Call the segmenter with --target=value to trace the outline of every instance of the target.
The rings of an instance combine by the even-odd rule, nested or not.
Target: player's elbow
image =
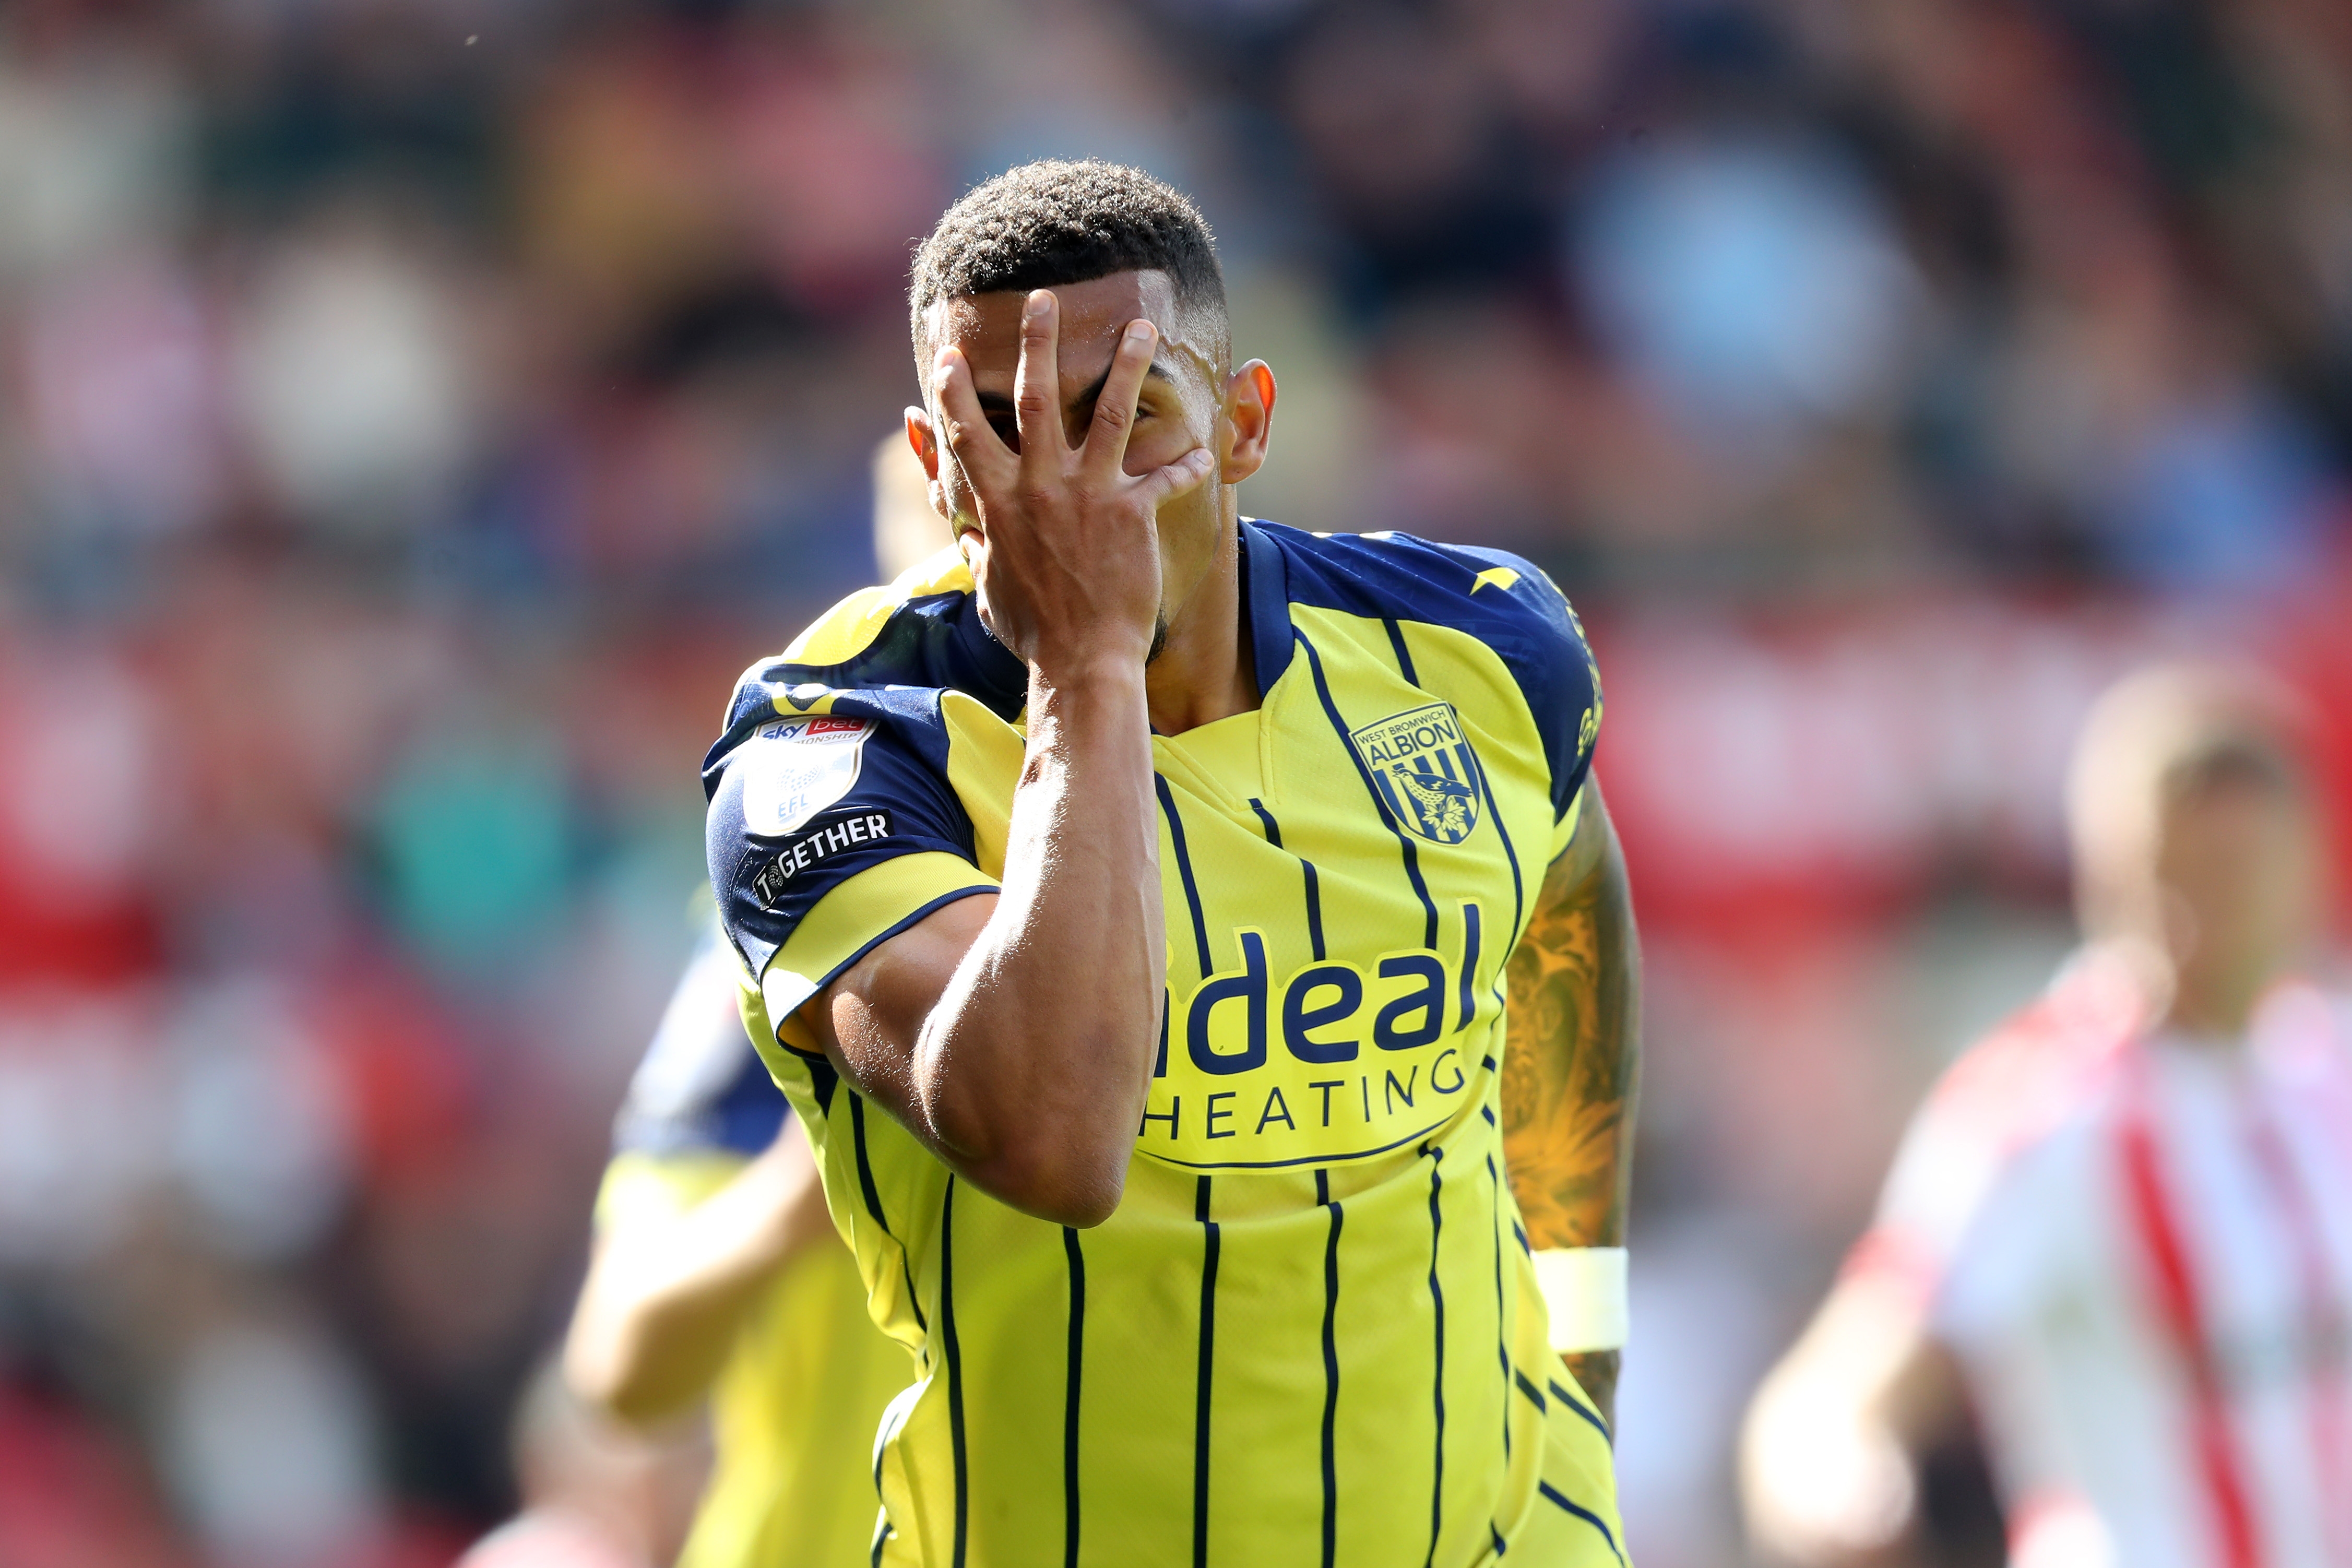
[[[641,1429],[659,1426],[692,1405],[701,1392],[699,1384],[660,1353],[660,1328],[648,1303],[617,1284],[614,1260],[599,1256],[578,1303],[562,1350],[562,1371],[566,1386],[583,1404],[610,1418]]]
[[[1036,1218],[1075,1229],[1089,1229],[1107,1222],[1116,1211],[1122,1196],[1123,1178],[1115,1178],[1100,1184],[1028,1188],[1021,1197],[1006,1200]]]
[[[710,1373],[699,1365],[682,1365],[656,1352],[646,1343],[625,1342],[584,1347],[568,1342],[562,1364],[566,1386],[583,1405],[614,1421],[641,1432],[656,1433],[694,1409],[708,1389]]]
[[[574,1396],[598,1413],[631,1425],[645,1425],[658,1417],[646,1381],[642,1375],[644,1357],[633,1353],[625,1331],[591,1312],[576,1318],[564,1345],[562,1363],[564,1383]]]
[[[992,1197],[1034,1217],[1080,1229],[1098,1226],[1109,1218],[1121,1200],[1140,1106],[1108,1110],[1095,1091],[1055,1092],[1032,1085],[1014,1094],[963,1092],[940,1095],[924,1107],[929,1142],[954,1170]]]
[[[1117,1211],[1127,1189],[1127,1163],[1135,1151],[1134,1124],[1092,1114],[1059,1114],[1041,1110],[1023,1117],[997,1117],[962,1145],[962,1159],[952,1162],[982,1193],[1029,1215],[1082,1230],[1100,1224]]]
[[[646,1432],[661,1426],[683,1413],[692,1401],[678,1401],[642,1378],[581,1379],[567,1369],[566,1381],[584,1405],[621,1425]]]
[[[1132,1137],[1123,1140],[1099,1135],[1098,1131],[1047,1123],[1004,1130],[954,1162],[968,1179],[995,1199],[1034,1217],[1076,1228],[1090,1228],[1108,1220],[1121,1202]]]

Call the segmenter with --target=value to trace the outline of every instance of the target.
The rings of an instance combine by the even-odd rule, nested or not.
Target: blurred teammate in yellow
[[[866,1563],[877,1511],[869,1456],[886,1403],[912,1379],[908,1355],[872,1325],[854,1257],[835,1236],[806,1139],[754,1051],[739,1017],[733,966],[713,926],[686,971],[635,1079],[616,1126],[616,1150],[597,1203],[597,1250],[566,1348],[566,1374],[577,1393],[635,1426],[654,1425],[711,1399],[714,1468],[679,1568],[840,1568]],[[895,434],[876,454],[876,552],[890,575],[938,542],[919,467]]]
[[[597,1246],[565,1349],[568,1381],[588,1401],[634,1426],[655,1426],[709,1398],[714,1453],[712,1476],[678,1563],[682,1568],[844,1568],[865,1562],[877,1512],[868,1457],[882,1409],[912,1375],[908,1354],[871,1326],[854,1258],[834,1235],[806,1140],[754,1052],[737,1015],[730,960],[715,941],[706,941],[685,974],[632,1086],[616,1127],[616,1149],[597,1202]]]

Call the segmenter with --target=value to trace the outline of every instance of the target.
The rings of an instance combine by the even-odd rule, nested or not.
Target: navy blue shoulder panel
[[[1599,677],[1581,627],[1567,600],[1541,570],[1521,558],[1496,550],[1438,543],[1400,533],[1318,535],[1278,525],[1253,521],[1244,526],[1279,551],[1285,594],[1290,603],[1370,617],[1441,626],[1469,635],[1494,650],[1513,675],[1541,735],[1549,768],[1555,820],[1566,813],[1587,775],[1601,706]]]
[[[724,931],[751,972],[758,974],[826,891],[865,868],[898,855],[935,849],[974,859],[972,824],[948,781],[948,738],[940,704],[947,689],[961,691],[1008,721],[1020,711],[1026,696],[1026,668],[982,626],[971,593],[917,596],[896,606],[871,641],[845,661],[823,666],[773,658],[747,670],[730,700],[727,729],[705,759],[706,848]]]
[[[873,689],[891,686],[959,689],[1009,721],[1021,711],[1026,698],[1027,669],[1022,661],[994,638],[982,620],[974,594],[961,591],[914,597],[898,605],[872,640],[849,658],[827,666],[773,659],[754,666],[740,682],[727,719],[730,734],[750,710],[763,718],[776,710],[766,704],[772,696],[804,688]]]
[[[756,705],[740,704],[747,717],[720,742],[703,774],[708,797],[705,851],[723,927],[751,973],[758,974],[826,892],[859,872],[896,856],[938,850],[975,861],[973,825],[948,779],[946,731],[938,689],[897,688],[833,692],[827,713],[758,718]]]

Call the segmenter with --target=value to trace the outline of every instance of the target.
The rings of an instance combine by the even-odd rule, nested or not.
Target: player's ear
[[[1220,482],[1235,484],[1254,475],[1263,465],[1268,451],[1271,420],[1278,390],[1271,369],[1263,360],[1251,360],[1232,374],[1224,388],[1226,447],[1221,456]]]
[[[924,408],[909,405],[903,410],[906,435],[911,447],[922,465],[928,478],[935,484],[939,481],[939,447],[929,416]]]
[[[933,510],[941,519],[952,521],[953,510],[942,483],[938,439],[929,416],[924,408],[909,405],[903,410],[906,437],[927,476],[929,500]]]

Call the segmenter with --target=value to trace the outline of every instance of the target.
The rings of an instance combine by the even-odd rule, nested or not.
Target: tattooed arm
[[[1581,814],[1569,846],[1548,870],[1532,920],[1508,963],[1508,1039],[1501,1093],[1508,1176],[1533,1247],[1622,1246],[1631,1176],[1631,1139],[1639,1061],[1639,950],[1622,856],[1596,783],[1588,781],[1582,789]],[[1570,1356],[1569,1364],[1580,1383],[1612,1422],[1620,1352],[1609,1350]]]

